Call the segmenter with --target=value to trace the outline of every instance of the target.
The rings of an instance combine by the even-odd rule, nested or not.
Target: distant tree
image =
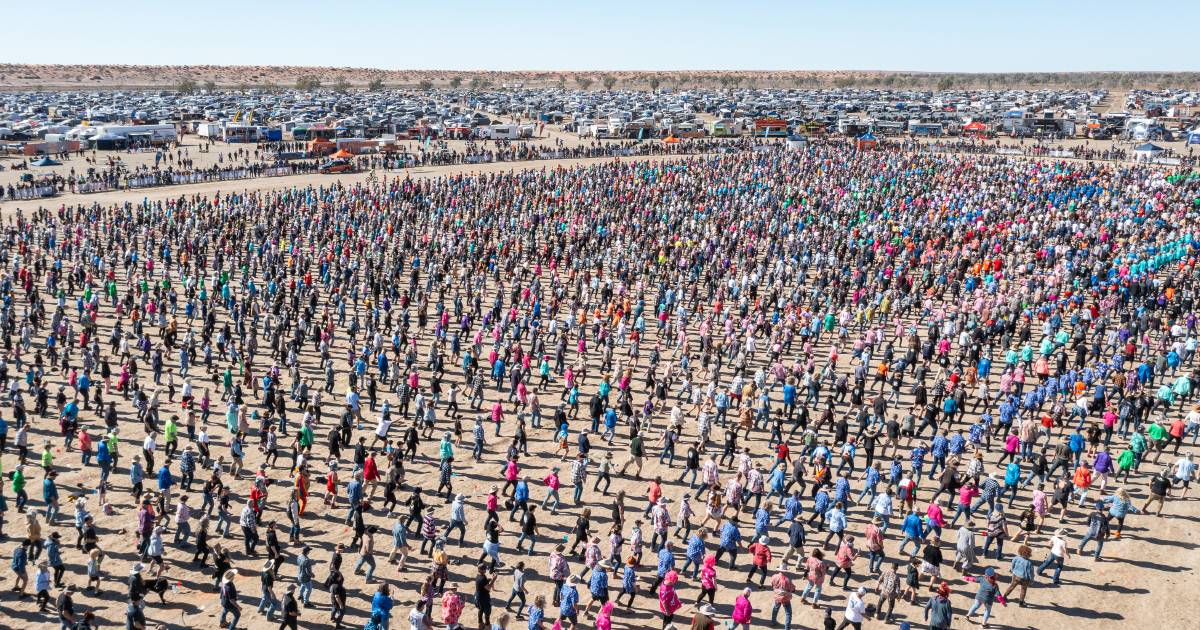
[[[296,79],[295,88],[302,91],[312,91],[320,89],[321,83],[319,79],[310,75],[306,75]]]
[[[951,89],[955,83],[955,79],[951,76],[943,76],[938,80],[937,85],[937,89],[943,91]]]
[[[593,79],[589,77],[581,75],[575,76],[575,81],[581,90],[587,91],[593,83]]]
[[[419,88],[423,91],[428,91],[432,90],[433,86],[433,82],[428,79],[422,79],[418,84]]]
[[[368,84],[368,90],[374,92],[383,90],[384,87],[383,80],[379,78],[376,78],[371,80]]]
[[[475,90],[479,90],[483,84],[483,80],[479,77],[474,77],[470,80],[469,85],[470,89]]]
[[[656,76],[651,76],[648,80],[648,84],[652,92],[657,92],[658,88],[661,83],[660,79]]]
[[[611,91],[614,85],[618,82],[617,78],[611,75],[604,75],[601,80],[601,82],[607,91]]]
[[[336,92],[343,93],[347,92],[350,88],[350,84],[345,77],[340,77],[334,82],[333,88]]]
[[[462,82],[462,78],[457,76],[450,79],[449,84],[452,89],[457,89],[461,86]]]
[[[215,81],[211,80],[207,80],[204,84],[204,88],[206,91],[211,93],[216,91],[216,85]]]
[[[183,94],[191,94],[197,91],[198,87],[197,83],[195,80],[188,78],[180,81],[175,85],[175,90]]]

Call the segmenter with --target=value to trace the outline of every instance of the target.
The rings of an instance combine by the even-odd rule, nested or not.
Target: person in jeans
[[[989,567],[985,571],[983,579],[979,581],[978,589],[973,603],[966,616],[969,620],[979,608],[983,608],[984,611],[982,623],[986,628],[990,618],[993,605],[999,593],[997,582],[994,569]]]
[[[223,626],[228,615],[233,616],[227,628],[230,630],[235,630],[238,622],[240,618],[241,610],[238,600],[238,594],[234,582],[237,575],[237,569],[230,569],[225,572],[220,585],[219,595],[222,612],[219,618],[218,625]]]
[[[260,577],[262,590],[262,596],[256,612],[263,613],[265,608],[268,621],[273,623],[275,612],[279,610],[279,602],[273,591],[275,578],[273,570],[275,565],[272,560],[267,560],[262,569]]]
[[[1015,589],[1020,588],[1020,603],[1024,606],[1027,589],[1032,582],[1034,575],[1033,565],[1031,559],[1032,549],[1026,545],[1021,545],[1012,560],[1010,569],[1012,577],[1010,584],[1003,595],[1006,599]]]
[[[1065,538],[1065,529],[1059,528],[1050,541],[1050,552],[1048,556],[1039,566],[1037,570],[1037,576],[1043,576],[1046,569],[1054,565],[1053,583],[1057,586],[1060,582],[1060,575],[1065,559],[1070,558],[1069,547]]]
[[[771,627],[775,626],[777,622],[777,614],[782,609],[784,617],[784,630],[790,630],[792,619],[792,609],[791,600],[795,590],[794,584],[784,571],[780,570],[771,578],[771,585],[773,593],[773,603],[771,611]]]

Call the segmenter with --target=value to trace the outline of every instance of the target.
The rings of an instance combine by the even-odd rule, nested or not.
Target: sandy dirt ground
[[[1073,557],[1067,561],[1061,587],[1051,587],[1047,579],[1039,579],[1028,595],[1029,606],[996,606],[992,627],[1041,629],[1195,627],[1193,598],[1198,586],[1200,505],[1195,497],[1169,501],[1162,517],[1130,515],[1123,539],[1107,543],[1102,561]],[[136,511],[126,472],[127,459],[136,452],[144,433],[133,414],[131,404],[117,396],[121,418],[122,466],[112,475],[113,489],[109,494],[116,514],[97,517],[103,545],[108,557],[103,566],[106,576],[101,593],[76,595],[77,609],[93,608],[105,628],[122,624],[127,576],[136,558],[134,532]],[[581,508],[590,507],[594,510],[593,529],[606,533],[613,493],[624,489],[631,520],[643,510],[646,479],[662,475],[667,496],[677,500],[687,488],[675,481],[682,470],[678,458],[674,469],[658,463],[657,451],[650,447],[642,480],[615,477],[607,497],[591,491],[591,480],[582,505],[573,505],[566,485],[563,507],[553,519],[543,512],[538,554],[524,559],[535,574],[530,581],[530,596],[550,593],[545,556],[557,540],[564,540]],[[216,628],[220,609],[210,575],[196,570],[190,562],[192,554],[168,544],[174,528],[168,532],[166,576],[179,590],[165,593],[165,603],[152,595],[146,611],[150,622],[170,628]],[[488,443],[482,464],[472,464],[462,456],[454,491],[467,494],[469,527],[466,546],[461,549],[452,543],[448,548],[455,560],[450,576],[467,594],[482,538],[483,503],[488,487],[499,482],[505,447],[514,430],[510,424],[499,441],[488,432]],[[69,581],[82,588],[86,558],[75,549],[69,495],[87,495],[89,511],[97,513],[95,497],[90,491],[98,471],[93,467],[81,474],[78,453],[61,449],[54,417],[36,418],[30,442],[36,455],[44,441],[52,441],[65,506],[57,524],[42,531],[62,533]],[[391,546],[389,532],[395,519],[375,510],[367,521],[382,530],[375,538],[379,566],[375,577],[393,585],[397,606],[392,628],[407,628],[405,618],[429,564],[427,559],[415,555],[403,573],[383,560]],[[26,524],[13,508],[11,491],[0,548],[5,579],[0,596],[1,627],[40,628],[58,627],[52,617],[38,612],[32,598],[18,599],[8,591],[12,578],[7,566],[14,543],[26,533]],[[316,482],[303,525],[303,540],[314,547],[313,557],[317,560],[316,583],[327,576],[327,562],[334,545],[349,540],[344,499],[335,509],[322,508]],[[258,190],[287,186],[331,183],[335,177],[310,176],[208,185],[187,186],[130,193],[110,193],[87,198],[103,204],[239,189]],[[231,538],[223,541],[241,574],[236,581],[242,596],[242,628],[275,628],[253,610],[258,603],[259,573],[263,560],[244,557],[236,525]],[[365,584],[362,575],[350,575],[358,554],[348,552],[343,565],[351,598],[346,623],[357,628],[365,623],[374,586]],[[524,474],[538,480],[555,464],[552,429],[530,429],[530,457],[524,459]],[[641,596],[632,610],[619,608],[613,618],[618,628],[659,628],[655,602],[644,593],[648,583],[643,576]],[[430,494],[436,486],[436,440],[422,443],[422,458],[408,469],[407,485],[400,497],[408,497],[408,487],[421,486]],[[514,550],[517,527],[503,518],[502,554],[505,564],[494,591],[498,613],[509,593],[512,564],[519,559]],[[719,569],[718,613],[727,620],[733,599],[743,586],[749,557],[741,554],[738,571]],[[268,513],[278,519],[286,532],[285,506],[289,475],[286,455],[268,473],[277,483],[271,488]],[[192,379],[198,395],[207,386],[214,394],[214,413],[210,423],[217,453],[227,453],[228,438],[223,427],[223,407],[216,402],[218,384],[203,377],[202,373]],[[957,615],[964,614],[976,587],[962,580],[958,572],[944,565],[943,573],[954,589],[952,599]],[[313,597],[314,607],[302,610],[301,627],[327,627],[329,596],[319,587]],[[508,170],[522,165],[493,164],[473,167],[440,167],[410,171],[416,176]],[[336,420],[336,404],[328,404],[317,428],[316,462],[324,460],[324,436]],[[754,628],[766,628],[771,599],[769,589],[756,589],[752,599],[756,610]],[[1147,495],[1147,481],[1153,466],[1147,465],[1127,486],[1139,508]],[[794,627],[820,628],[821,612],[798,604]],[[836,609],[835,617],[840,621],[847,593],[827,582],[823,601]],[[611,450],[618,465],[627,458],[627,438],[623,432],[612,447],[593,440],[600,455]],[[1058,523],[1049,518],[1044,534],[1033,537],[1035,563],[1046,557],[1048,535]],[[1073,506],[1066,523],[1074,547],[1087,513]],[[898,618],[921,628],[921,608],[902,602],[897,605]],[[866,575],[866,558],[857,561],[851,585],[874,589],[875,579]],[[29,467],[31,506],[40,512],[41,473]],[[698,593],[695,581],[683,580],[681,592],[687,618]],[[310,345],[301,360],[314,384],[322,380],[315,368],[318,360]],[[295,576],[294,547],[290,547],[277,594]],[[851,509],[850,530],[859,535],[865,526],[865,505]],[[104,425],[94,410],[83,412],[80,420],[94,434]],[[759,455],[767,453],[767,433],[757,430],[748,444]],[[886,549],[889,563],[898,557],[896,529],[890,530]],[[243,498],[251,486],[248,472],[232,483],[238,496]],[[255,449],[249,449],[246,471],[256,470],[264,456]],[[179,410],[179,396],[168,402],[163,388],[164,417]],[[3,469],[11,472],[17,461],[11,446],[3,455]],[[1008,561],[982,560],[988,566],[996,566],[1007,584]],[[541,396],[547,404],[557,399],[561,386],[556,382]],[[598,383],[592,376],[584,387],[581,402],[588,399]],[[367,414],[369,419],[355,435],[371,435],[375,414]],[[582,160],[532,164],[537,168],[593,162]],[[201,475],[190,494],[193,506],[200,505]],[[445,524],[449,508],[436,501],[438,524]],[[646,552],[642,576],[653,573],[653,554]],[[546,492],[540,483],[533,483],[532,500],[540,501]],[[681,445],[691,442],[695,426],[689,419]],[[978,545],[982,545],[984,518],[975,518]],[[926,480],[918,497],[926,500],[935,487]],[[783,549],[778,531],[771,542],[777,558]],[[486,410],[501,395],[488,386]],[[333,402],[339,401],[346,383],[340,375]],[[953,554],[952,541],[941,544],[948,563]],[[346,353],[344,336],[332,352],[335,357]],[[473,628],[474,613],[470,605],[462,618]],[[448,366],[449,380],[461,380],[461,371]],[[996,469],[997,452],[986,457],[990,471]],[[825,537],[809,529],[809,546]],[[53,372],[51,390],[55,391],[64,378]],[[826,356],[828,347],[823,339],[814,356]],[[652,347],[657,335],[652,325],[645,347]],[[1029,503],[1027,491],[1015,505],[1019,510]],[[336,178],[343,182],[360,181],[367,175]],[[599,359],[593,354],[590,372],[599,371]],[[954,623],[955,629],[972,626],[960,617]],[[421,358],[430,339],[428,334],[421,337]],[[32,206],[28,203],[4,205],[9,219],[15,205]],[[703,513],[703,506],[695,502],[697,524]],[[752,514],[742,514],[744,535]],[[395,401],[396,396],[384,390],[380,398]],[[299,418],[293,403],[289,401],[289,416]],[[397,438],[402,430],[399,421],[390,434]],[[646,443],[653,446],[660,433],[653,432]],[[882,622],[868,621],[865,628],[883,627]],[[644,392],[635,395],[635,407],[644,400]],[[469,453],[469,435],[459,453]],[[804,581],[793,572],[799,591]],[[243,499],[234,500],[235,517]],[[104,320],[101,330],[109,330],[112,322]],[[1005,551],[1010,555],[1016,547],[1010,542]],[[581,588],[582,602],[587,603],[586,589]],[[466,428],[475,414],[467,412]],[[609,583],[619,587],[619,578],[613,577]],[[840,370],[851,369],[844,358]],[[316,474],[323,474],[323,466],[315,465]],[[710,445],[710,451],[720,452],[719,445]],[[524,628],[523,620],[509,627]],[[592,628],[591,621],[583,621],[583,628]],[[48,205],[56,207],[63,201],[53,200]],[[923,605],[928,592],[923,592],[919,602]],[[661,414],[656,428],[664,426]],[[562,464],[565,476],[570,462]],[[832,558],[833,547],[825,549]],[[1163,463],[1174,460],[1164,455]],[[181,431],[181,443],[188,441]]]

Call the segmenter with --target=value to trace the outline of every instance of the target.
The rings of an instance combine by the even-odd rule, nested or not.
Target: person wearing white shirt
[[[861,628],[866,610],[866,604],[863,598],[866,591],[864,587],[859,587],[856,592],[852,593],[848,599],[844,614],[844,619],[838,628],[844,628],[849,625],[857,629]]]
[[[156,449],[156,432],[152,431],[146,435],[143,441],[143,455],[146,462],[148,472],[154,470],[154,453]]]
[[[1197,466],[1192,460],[1191,453],[1178,459],[1174,464],[1175,473],[1174,474],[1174,484],[1183,486],[1181,497],[1186,497],[1191,480],[1194,476]]]

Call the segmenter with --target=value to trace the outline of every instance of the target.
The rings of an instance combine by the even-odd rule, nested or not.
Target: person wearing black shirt
[[[66,584],[56,600],[55,606],[59,616],[62,627],[70,629],[76,621],[76,617],[72,595],[72,588],[70,584]]]
[[[537,525],[537,521],[534,512],[536,506],[531,506],[524,514],[521,520],[521,534],[517,542],[516,549],[520,551],[524,542],[528,539],[529,543],[528,555],[532,555],[536,543]]]
[[[680,476],[677,481],[681,483],[690,472],[691,476],[689,484],[690,489],[695,487],[696,479],[700,465],[699,458],[699,453],[695,444],[689,445],[685,459],[684,471]]]
[[[492,607],[491,590],[497,577],[493,565],[490,574],[485,564],[481,563],[478,567],[478,572],[474,579],[475,591],[475,603],[477,610],[478,628],[490,628]]]
[[[272,562],[273,566],[272,573],[277,576],[279,568],[284,560],[281,547],[276,530],[276,525],[274,521],[269,521],[267,527],[266,542],[268,557]]]
[[[1158,508],[1155,515],[1160,517],[1165,502],[1165,498],[1169,495],[1172,485],[1169,475],[1169,468],[1153,476],[1150,482],[1150,496],[1141,509],[1142,512],[1149,513],[1148,509],[1152,503],[1157,503]]]
[[[231,562],[229,558],[229,553],[218,543],[214,545],[213,558],[215,570],[214,573],[214,586],[219,585],[221,579],[225,572],[231,568]]]
[[[334,622],[335,628],[340,628],[346,611],[347,597],[347,592],[344,586],[344,580],[339,572],[337,578],[332,583],[329,588],[331,599],[331,608],[330,619]]]
[[[128,596],[132,601],[144,597],[146,590],[145,581],[141,574],[144,568],[141,563],[136,563],[132,568],[128,583]]]
[[[196,550],[193,557],[193,563],[202,568],[206,565],[210,552],[208,544],[208,540],[209,536],[208,529],[209,520],[207,516],[201,518],[195,541]]]
[[[300,613],[298,603],[295,597],[295,584],[289,584],[282,602],[282,617],[280,629],[289,628],[296,630]]]

